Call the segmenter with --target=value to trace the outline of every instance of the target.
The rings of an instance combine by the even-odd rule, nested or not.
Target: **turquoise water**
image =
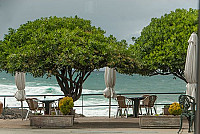
[[[116,92],[120,93],[129,92],[168,92],[181,91],[185,91],[185,82],[177,78],[178,79],[173,79],[173,77],[172,75],[164,76],[158,75],[150,77],[145,76],[135,75],[131,76],[117,73],[117,76],[115,88]],[[100,90],[105,88],[104,79],[104,72],[102,71],[98,72],[94,72],[87,80],[84,85],[84,88],[91,89]]]
[[[179,79],[173,79],[173,75],[163,76],[158,75],[150,77],[145,76],[135,75],[131,76],[117,73],[117,76],[115,88],[116,93],[143,93],[148,92],[146,93],[167,92],[181,92],[186,91],[185,82]],[[50,79],[42,78],[33,78],[30,74],[26,74],[26,86],[25,90],[27,95],[38,94],[63,94],[60,89],[56,81],[55,77],[51,77]],[[85,82],[83,86],[83,94],[102,94],[105,87],[104,78],[104,71],[97,71],[93,72]],[[14,76],[1,71],[0,76],[0,95],[14,95],[17,90],[15,85]],[[83,115],[91,116],[103,116],[108,115],[108,107],[88,107],[84,109]],[[108,104],[108,99],[104,98],[103,95],[98,96],[84,96],[84,105],[103,105]],[[178,100],[178,95],[158,95],[158,99],[156,103],[171,103]],[[6,98],[6,106],[20,106],[20,102],[17,102],[15,98]],[[75,101],[75,107],[82,104],[81,97],[76,103]],[[116,107],[112,107],[111,115],[116,115]],[[76,113],[82,113],[82,109],[77,107],[76,108]],[[161,106],[157,106],[157,110],[161,113]],[[112,104],[117,104],[115,100],[112,100]],[[3,101],[3,98],[0,98],[0,101]],[[140,94],[136,96],[141,96]],[[52,96],[48,98],[53,98]],[[26,105],[26,102],[23,103]]]

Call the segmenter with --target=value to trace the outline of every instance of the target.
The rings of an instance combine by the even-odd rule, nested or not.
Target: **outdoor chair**
[[[54,104],[53,102],[52,105],[51,111],[55,111],[56,115],[59,115],[60,114],[59,101],[64,98],[58,98],[56,102],[55,100]]]
[[[41,110],[44,110],[44,106],[43,103],[39,103],[37,98],[26,98],[26,102],[27,102],[29,108],[27,113],[26,116],[25,120],[27,120],[28,117],[31,111],[32,112],[33,111],[35,113],[39,110],[41,114]],[[40,108],[39,105],[42,105]]]
[[[3,111],[3,104],[0,100],[0,116]]]
[[[146,107],[144,106],[147,106],[149,102],[149,95],[142,95],[144,96],[141,96],[145,98],[139,102],[142,102],[140,104],[140,113],[142,116],[142,109],[141,108],[145,108],[146,114],[148,112]]]
[[[153,114],[152,109],[153,107],[155,114],[157,114],[156,109],[154,104],[157,99],[157,96],[155,95],[144,95],[142,96],[146,98],[145,99],[141,101],[140,107],[140,111],[142,115],[142,108],[145,108],[147,116],[148,115],[150,114],[150,109],[151,111],[151,116]]]
[[[195,118],[195,101],[194,97],[192,97],[188,95],[180,95],[179,98],[179,102],[182,112],[180,116],[180,127],[178,133],[181,131],[183,122],[183,117],[186,117],[188,121],[189,126],[188,131],[189,132],[193,131],[192,130],[193,123]]]
[[[58,99],[54,102],[52,103],[51,107],[51,111],[55,112],[56,115],[59,115],[60,114],[59,101],[63,98],[60,98]]]
[[[129,105],[126,104],[126,97],[122,96],[117,96],[117,100],[118,104],[116,117],[116,119],[118,115],[122,117],[123,116],[125,115],[126,112],[126,119],[128,116],[128,111]],[[122,110],[124,109],[124,114],[122,114]]]
[[[51,115],[53,111],[55,114],[56,115],[58,115],[58,113],[57,109],[59,109],[59,107],[57,107],[57,103],[55,102],[54,101],[51,105],[51,111],[50,109],[51,113],[50,113]]]

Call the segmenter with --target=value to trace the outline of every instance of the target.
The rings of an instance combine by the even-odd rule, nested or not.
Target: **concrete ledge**
[[[166,115],[168,116],[164,115],[161,115],[157,116],[139,116],[139,124],[140,128],[179,128],[180,126],[180,116]]]
[[[74,116],[72,115],[32,115],[34,116],[30,116],[30,126],[33,126],[43,128],[63,128],[73,126],[74,122]]]

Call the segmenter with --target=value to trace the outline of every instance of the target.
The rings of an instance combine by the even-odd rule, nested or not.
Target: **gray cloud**
[[[174,10],[178,8],[183,8],[187,9],[192,8],[198,8],[198,0],[0,0],[0,39],[3,39],[3,35],[7,32],[9,27],[18,28],[22,24],[36,19],[41,17],[56,16],[60,17],[67,16],[67,17],[72,16],[78,15],[80,17],[91,20],[93,25],[98,26],[107,31],[107,35],[111,34],[115,36],[120,40],[125,39],[131,42],[131,36],[139,36],[141,31],[143,27],[147,26],[150,22],[151,18],[159,17]]]

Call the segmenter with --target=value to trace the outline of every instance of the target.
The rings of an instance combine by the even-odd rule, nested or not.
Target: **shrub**
[[[72,109],[74,105],[72,97],[65,97],[59,101],[59,105],[60,111],[64,114],[62,115],[66,115],[69,114],[71,109]]]
[[[168,110],[170,114],[175,115],[180,115],[182,111],[181,110],[180,104],[176,102],[175,102],[171,104]]]

